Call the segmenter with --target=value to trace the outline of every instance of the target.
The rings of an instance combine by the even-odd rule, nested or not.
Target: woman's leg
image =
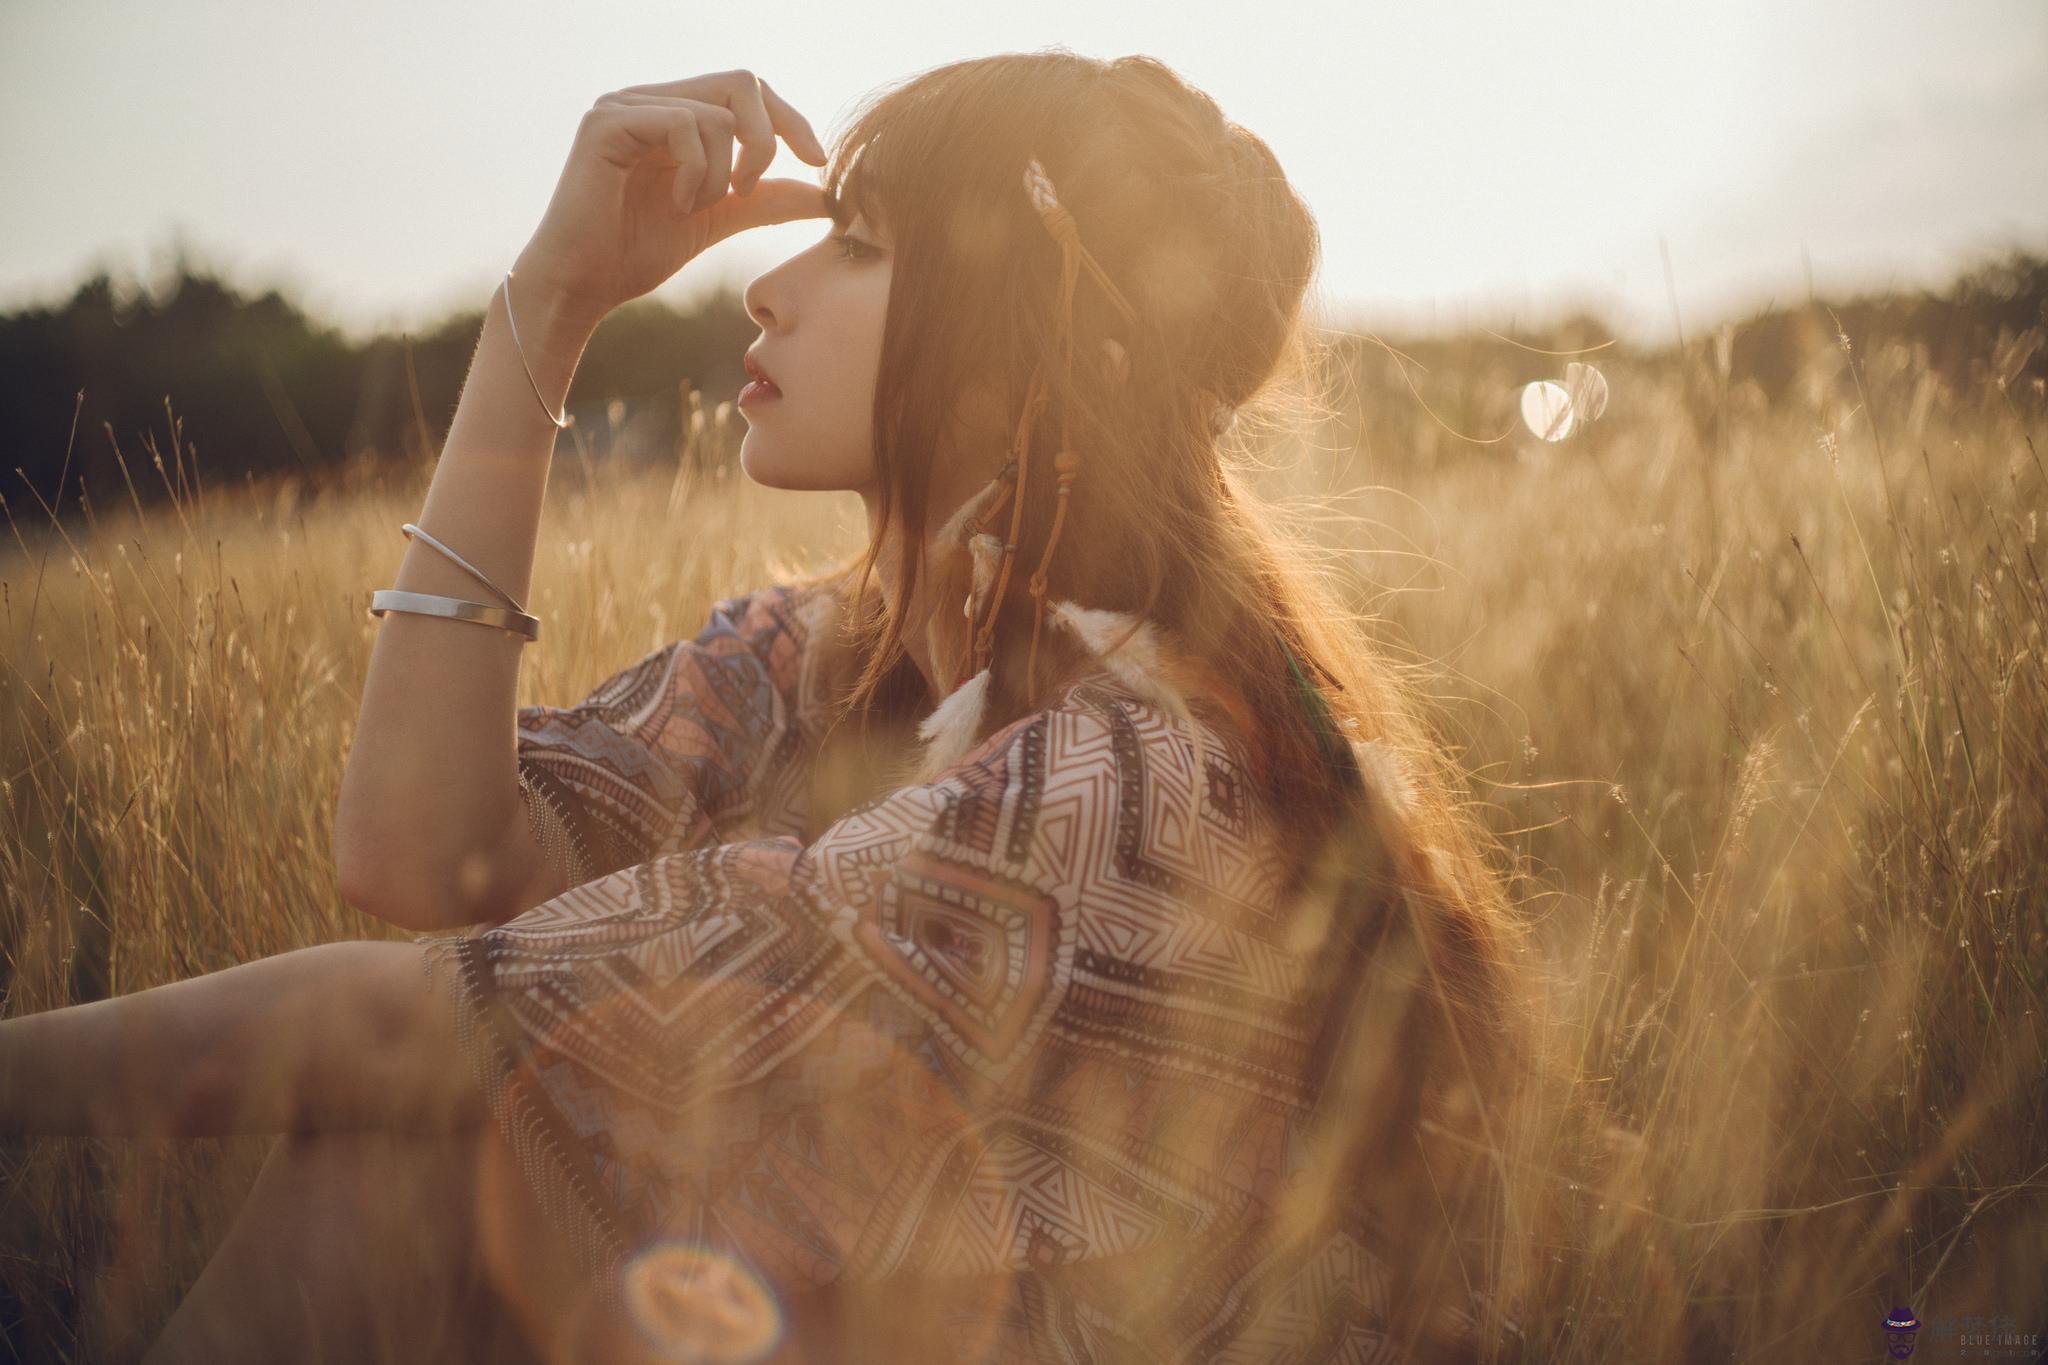
[[[234,1342],[249,1338],[254,1358],[278,1358],[277,1342],[304,1338],[307,1322],[346,1325],[353,1305],[380,1301],[395,1275],[400,1289],[438,1301],[454,1293],[475,1304],[478,1265],[504,1308],[532,1334],[549,1364],[653,1359],[605,1326],[490,1116],[456,1043],[453,1014],[421,968],[424,949],[412,943],[366,941],[320,945],[99,1002],[0,1021],[0,1134],[53,1133],[105,1136],[200,1136],[257,1132],[292,1133],[272,1152],[240,1217],[153,1352],[153,1360],[233,1359]],[[465,1213],[435,1205],[434,1190],[462,1189]]]
[[[0,1021],[0,1136],[31,1134],[153,1137],[320,1131],[372,1127],[436,1133],[477,1124],[483,1103],[455,1045],[452,1018],[426,982],[420,945],[387,940],[320,944],[119,997]]]
[[[374,1363],[423,1361],[536,1362],[493,1287],[480,1240],[477,1158],[488,1128],[442,1134],[404,1134],[374,1130],[286,1135],[275,1144],[233,1226],[145,1358],[149,1365],[316,1360]]]
[[[233,1226],[147,1356],[144,1365],[279,1360],[363,1362],[372,1365],[418,1360],[483,1365],[650,1365],[673,1359],[604,1317],[556,1229],[550,1225],[495,1122],[444,1134],[399,1134],[372,1130],[286,1136],[275,1145]]]

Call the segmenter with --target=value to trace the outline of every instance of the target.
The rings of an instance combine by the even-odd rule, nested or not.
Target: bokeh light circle
[[[783,1329],[783,1315],[772,1291],[751,1270],[720,1250],[682,1241],[666,1241],[649,1246],[632,1257],[622,1272],[626,1306],[635,1327],[669,1359],[706,1365],[741,1365],[762,1360],[778,1345]]]
[[[1593,366],[1579,362],[1572,362],[1566,366],[1565,385],[1575,418],[1578,422],[1590,422],[1600,417],[1606,409],[1609,394],[1607,381],[1600,371]]]
[[[1554,442],[1566,437],[1574,427],[1575,417],[1569,393],[1563,386],[1551,381],[1533,381],[1523,388],[1521,398],[1521,411],[1524,422],[1530,431],[1543,440]]]

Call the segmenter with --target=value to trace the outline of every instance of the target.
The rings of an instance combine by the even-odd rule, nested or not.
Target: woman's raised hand
[[[615,307],[654,289],[710,245],[749,227],[825,215],[827,200],[821,187],[799,179],[760,179],[773,157],[778,134],[804,161],[823,166],[828,154],[807,120],[753,73],[742,69],[623,89],[602,95],[583,117],[545,216],[513,266],[523,290],[551,296],[551,304],[594,325]]]

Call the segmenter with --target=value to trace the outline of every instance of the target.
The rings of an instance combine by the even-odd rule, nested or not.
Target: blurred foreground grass
[[[2048,693],[2041,535],[2048,411],[2013,338],[1958,388],[1906,348],[1830,338],[1781,395],[1729,382],[1725,345],[1652,358],[1588,353],[1613,385],[1608,416],[1551,447],[1514,425],[1516,389],[1563,362],[1477,348],[1423,373],[1360,345],[1335,356],[1358,402],[1274,442],[1262,486],[1316,522],[1361,610],[1385,618],[1389,646],[1439,661],[1437,690],[1484,816],[1516,852],[1518,893],[1538,920],[1583,1089],[1603,1114],[1603,1139],[1517,1177],[1570,1183],[1579,1223],[1554,1254],[1566,1290],[1523,1315],[1535,1359],[1874,1359],[1888,1307],[2048,1327],[2048,1109],[2043,988],[2048,979]],[[331,938],[399,935],[340,903],[329,862],[328,825],[375,626],[363,608],[395,571],[430,472],[376,470],[200,495],[177,441],[128,467],[180,491],[171,507],[94,509],[90,521],[7,502],[13,532],[0,552],[0,923],[9,1015],[122,993]],[[850,552],[865,531],[854,496],[764,491],[724,464],[740,425],[725,404],[694,422],[674,469],[608,469],[559,448],[529,606],[549,623],[521,678],[520,701],[567,702],[637,655],[698,628],[711,600]],[[0,1314],[29,1359],[125,1356],[150,1339],[225,1229],[270,1139],[164,1144],[37,1141],[5,1150]]]

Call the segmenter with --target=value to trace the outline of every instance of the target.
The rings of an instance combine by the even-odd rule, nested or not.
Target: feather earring
[[[924,746],[916,781],[926,782],[968,753],[984,721],[991,671],[985,664],[975,672],[974,630],[990,596],[1004,545],[996,535],[980,529],[1002,509],[1015,485],[1016,465],[1011,461],[979,492],[964,501],[941,527],[935,541],[953,572],[944,583],[935,586],[936,601],[947,601],[956,591],[962,593],[963,621],[945,622],[946,612],[936,608],[927,617],[926,637],[934,667],[943,659],[953,660],[954,677],[938,707],[920,723],[918,732]],[[967,590],[961,592],[958,571],[965,560]]]
[[[984,719],[991,670],[985,668],[952,691],[920,725],[918,733],[925,747],[914,781],[927,784],[939,773],[954,765],[970,751]]]
[[[938,544],[949,547],[965,545],[970,534],[980,526],[997,507],[1000,499],[1012,484],[1013,475],[1007,465],[1004,470],[995,475],[984,488],[963,502],[948,519],[935,538]]]
[[[969,541],[972,564],[972,579],[970,595],[963,606],[970,623],[980,618],[986,611],[1002,553],[1002,542],[994,533],[979,532]]]
[[[972,674],[980,661],[975,647],[976,625],[989,593],[1003,545],[981,529],[1001,510],[1014,486],[1015,462],[1006,465],[984,488],[964,501],[948,518],[933,541],[953,573],[934,589],[934,603],[952,600],[956,593],[963,601],[964,629],[959,622],[942,621],[943,613],[936,605],[927,618],[927,642],[934,668],[945,666],[949,692]],[[964,564],[966,582],[963,587],[959,570]]]

